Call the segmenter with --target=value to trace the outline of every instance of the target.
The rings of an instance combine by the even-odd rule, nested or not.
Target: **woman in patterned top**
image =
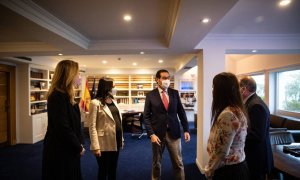
[[[209,161],[205,168],[205,174],[208,179],[213,179],[248,180],[249,178],[249,171],[245,159],[244,147],[247,130],[247,121],[243,104],[239,89],[239,84],[235,74],[223,72],[215,76],[213,80],[213,100],[211,109],[212,111],[212,120],[211,118],[212,125],[208,142],[207,149],[209,156]]]

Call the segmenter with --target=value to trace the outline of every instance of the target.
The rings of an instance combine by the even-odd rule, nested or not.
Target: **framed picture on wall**
[[[180,91],[191,91],[195,90],[194,85],[194,81],[192,80],[180,80]]]

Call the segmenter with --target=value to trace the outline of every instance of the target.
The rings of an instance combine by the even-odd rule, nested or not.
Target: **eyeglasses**
[[[170,78],[170,76],[164,76],[160,78],[163,80],[169,80]]]

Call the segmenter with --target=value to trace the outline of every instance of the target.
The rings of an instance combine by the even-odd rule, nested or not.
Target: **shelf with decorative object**
[[[118,103],[130,104],[129,103],[129,97],[130,95],[128,89],[129,91],[129,77],[127,74],[126,76],[120,75],[97,75],[93,76],[87,76],[88,86],[90,93],[90,95],[95,81],[95,88],[97,92],[99,80],[103,77],[113,78],[115,87],[117,89],[117,93],[115,97]]]
[[[37,101],[32,101],[31,104],[42,103],[46,103],[48,101],[46,100],[39,100]]]
[[[146,95],[155,88],[157,88],[157,85],[155,81],[155,77],[152,75],[97,75],[93,76],[88,76],[87,78],[89,89],[91,92],[93,86],[94,80],[95,78],[95,86],[97,90],[99,79],[102,77],[108,77],[114,79],[115,88],[117,89],[117,93],[115,97],[116,98],[118,103],[127,104],[129,105],[134,104],[143,104],[145,101]],[[170,87],[174,87],[174,78],[172,75],[171,79],[171,83]]]
[[[196,103],[196,92],[194,91],[189,90],[187,91],[179,91],[180,98],[183,105],[184,109],[192,109],[192,111],[195,107]]]
[[[31,144],[43,140],[46,132],[47,126],[47,97],[54,73],[53,69],[49,67],[35,65],[29,64],[23,64],[19,66],[18,72],[18,85],[23,88],[18,88],[17,91],[18,97],[19,95],[18,101],[20,108],[20,116],[22,119],[19,126],[22,127],[19,133],[20,139],[19,143],[26,143]],[[76,98],[80,100],[81,92],[81,87],[78,87],[75,91]]]
[[[147,93],[153,90],[153,83],[154,77],[151,75],[133,75],[131,76],[130,77],[130,86],[131,100],[131,104],[137,104],[144,103],[146,96]]]
[[[33,115],[45,112],[47,111],[47,103],[46,99],[49,88],[50,75],[49,70],[49,69],[40,68],[36,67],[30,67],[30,89],[29,96],[30,110],[29,115]]]
[[[54,72],[49,70],[49,69],[44,67],[40,67],[30,66],[29,68],[30,72],[30,76],[29,81],[30,79],[29,96],[29,107],[30,109],[29,114],[31,117],[32,137],[32,141],[33,143],[41,140],[44,139],[47,127],[47,96],[48,92]]]
[[[18,85],[23,88],[17,88],[18,99],[18,103],[20,108],[20,117],[22,117],[22,120],[19,125],[21,127],[19,134],[20,139],[18,143],[27,143],[31,144],[39,141],[43,139],[46,132],[47,124],[47,96],[50,85],[50,78],[49,72],[51,72],[51,68],[47,67],[28,64],[23,64],[18,66]]]

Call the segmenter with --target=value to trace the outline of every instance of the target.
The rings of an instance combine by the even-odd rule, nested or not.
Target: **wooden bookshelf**
[[[152,75],[97,75],[93,76],[88,76],[87,78],[89,90],[91,91],[93,86],[94,80],[95,78],[95,88],[97,91],[99,79],[103,77],[108,77],[114,79],[114,83],[116,88],[117,88],[117,94],[115,98],[117,99],[118,103],[129,104],[131,104],[144,103],[147,92],[148,93],[152,90],[158,86],[156,86],[155,77]],[[174,87],[174,78],[172,77],[171,82],[171,86],[169,87]]]

